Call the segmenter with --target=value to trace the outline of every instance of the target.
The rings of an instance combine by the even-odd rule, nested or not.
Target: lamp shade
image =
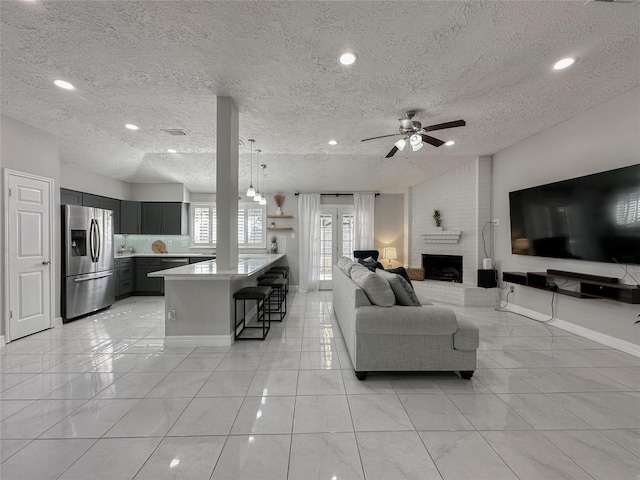
[[[399,139],[395,144],[395,145],[401,152],[405,148],[407,141],[406,143],[406,139]]]
[[[393,259],[397,259],[397,249],[394,247],[385,247],[383,250],[383,258],[386,259],[392,260]]]

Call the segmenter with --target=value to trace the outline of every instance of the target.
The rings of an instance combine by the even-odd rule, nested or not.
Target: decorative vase
[[[435,227],[434,227],[436,231],[442,231],[443,229],[443,227],[441,226],[437,226]]]
[[[272,242],[270,245],[269,253],[273,254],[277,254],[278,252],[278,245],[276,242]]]
[[[283,215],[283,212],[281,207],[277,207],[277,215]]]

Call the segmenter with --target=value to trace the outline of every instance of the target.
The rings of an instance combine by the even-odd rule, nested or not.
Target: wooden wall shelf
[[[559,294],[570,296],[577,298],[592,299],[607,299],[632,304],[640,304],[640,287],[628,284],[604,282],[576,277],[577,276],[564,276],[559,274],[543,272],[503,272],[503,281],[543,290],[555,292]],[[579,285],[577,290],[572,290],[561,288],[565,282],[575,282]],[[558,279],[563,282],[557,283]]]
[[[293,230],[293,227],[267,227],[267,230],[274,231],[280,230],[281,231],[289,230]]]
[[[283,218],[281,219],[290,218],[294,218],[293,215],[280,215],[270,214],[266,216],[268,217],[266,218]]]

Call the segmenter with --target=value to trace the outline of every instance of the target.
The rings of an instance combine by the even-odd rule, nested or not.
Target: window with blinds
[[[266,234],[265,229],[266,207],[252,203],[240,203],[238,210],[238,246],[246,248],[257,248],[266,247]],[[207,203],[205,204],[197,203],[191,205],[191,220],[192,230],[191,245],[195,247],[216,247],[216,207],[215,203]]]

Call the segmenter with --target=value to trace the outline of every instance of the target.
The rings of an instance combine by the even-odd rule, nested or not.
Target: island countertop
[[[220,270],[217,267],[216,260],[211,260],[154,272],[148,274],[149,277],[162,277],[166,280],[187,279],[191,280],[236,277],[248,277],[281,259],[286,255],[283,254],[240,254],[237,266],[235,268]]]

